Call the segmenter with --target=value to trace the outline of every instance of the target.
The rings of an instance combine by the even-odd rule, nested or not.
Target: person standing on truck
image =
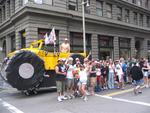
[[[65,89],[65,85],[66,75],[66,71],[63,61],[64,63],[63,59],[58,59],[58,63],[55,68],[56,76],[56,84],[58,95],[57,99],[60,103],[62,100],[66,100],[67,99],[64,95]]]
[[[70,46],[69,42],[67,38],[65,38],[65,40],[60,46],[60,52],[67,53],[71,52],[70,51]]]

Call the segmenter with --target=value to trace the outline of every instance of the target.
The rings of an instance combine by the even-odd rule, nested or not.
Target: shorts
[[[80,80],[79,83],[79,85],[86,85],[87,84],[87,80]]]
[[[101,76],[97,76],[97,81],[100,81],[101,80]]]
[[[74,85],[74,79],[67,79],[67,88],[72,88]]]
[[[144,82],[143,79],[139,79],[141,80],[136,80],[135,83],[137,85],[143,85]]]
[[[64,92],[65,90],[65,81],[56,81],[57,92]]]
[[[117,75],[118,79],[118,82],[123,82],[123,75]]]
[[[74,79],[74,88],[76,89],[78,87],[79,79],[75,78]]]
[[[88,75],[87,80],[87,85],[89,88],[90,84],[90,77]]]
[[[146,72],[143,72],[144,77],[148,77],[148,71],[144,71]]]
[[[90,85],[91,83],[95,86],[97,81],[97,77],[90,77]]]

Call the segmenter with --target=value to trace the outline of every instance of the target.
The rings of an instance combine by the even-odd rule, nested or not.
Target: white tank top
[[[74,67],[71,65],[69,65],[69,67],[67,71],[67,77],[65,78],[72,79],[73,79],[73,73]]]
[[[113,68],[110,64],[109,66],[109,72],[112,73],[114,72]]]
[[[87,73],[85,69],[79,72],[80,80],[81,81],[87,81]]]

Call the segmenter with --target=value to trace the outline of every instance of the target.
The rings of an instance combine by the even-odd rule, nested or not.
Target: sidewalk
[[[105,95],[112,94],[120,92],[125,92],[131,90],[133,90],[134,86],[133,84],[126,84],[123,90],[121,89],[116,89],[118,88],[113,89],[109,90],[111,89],[103,90],[105,91],[95,92],[98,94]]]

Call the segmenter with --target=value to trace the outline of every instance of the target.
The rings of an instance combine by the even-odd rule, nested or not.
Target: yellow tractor
[[[12,87],[16,88],[21,91],[27,95],[33,94],[35,93],[36,94],[38,89],[40,88],[47,87],[55,86],[55,67],[59,58],[65,58],[71,57],[74,59],[78,57],[82,62],[86,55],[85,53],[68,53],[54,52],[54,46],[52,45],[46,45],[44,44],[44,40],[38,40],[38,41],[31,43],[29,48],[25,48],[20,50],[17,50],[11,53],[9,53],[2,64],[1,68],[0,73],[3,79],[11,85]]]

